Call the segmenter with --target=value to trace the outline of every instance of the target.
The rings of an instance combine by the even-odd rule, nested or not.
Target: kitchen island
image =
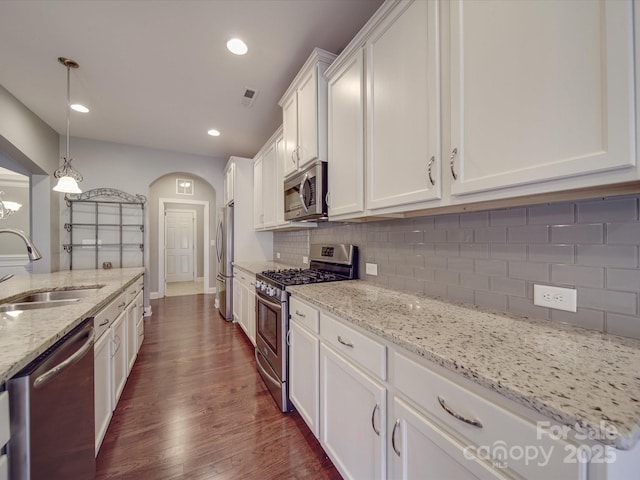
[[[404,349],[554,420],[560,424],[588,431],[591,438],[623,450],[632,449],[640,438],[640,341],[624,338],[548,321],[517,317],[440,300],[393,291],[360,281],[349,281],[290,287],[291,294]]]
[[[69,332],[84,319],[93,315],[107,305],[122,292],[144,274],[145,268],[126,268],[124,269],[64,271],[46,274],[17,275],[0,285],[0,304],[8,302],[24,294],[53,290],[63,290],[102,286],[96,293],[81,299],[73,304],[47,308],[0,313],[0,385],[6,381],[55,343],[59,339]]]

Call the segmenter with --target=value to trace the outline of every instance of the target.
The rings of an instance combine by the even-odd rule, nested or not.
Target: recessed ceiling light
[[[207,133],[212,136],[216,137],[221,135],[221,132],[215,129],[209,129]]]
[[[89,111],[89,109],[83,105],[79,104],[73,104],[69,107],[75,111],[82,113],[88,113]]]
[[[228,41],[226,45],[229,51],[234,54],[239,55],[243,55],[248,52],[248,48],[244,41],[238,38],[233,38]]]

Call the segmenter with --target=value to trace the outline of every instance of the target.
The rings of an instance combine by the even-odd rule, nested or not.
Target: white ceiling
[[[71,113],[71,136],[223,158],[233,155],[252,157],[283,121],[278,101],[315,46],[338,54],[380,5],[380,0],[0,0],[0,84],[60,134],[66,131],[66,68],[56,61],[61,56],[76,60],[81,68],[71,71],[71,102],[83,103],[92,110],[89,114]],[[241,57],[229,54],[225,46],[226,40],[236,36],[243,38],[249,46],[249,53]],[[253,107],[241,107],[241,99],[246,87],[258,90]],[[213,127],[223,134],[215,139],[205,132]]]

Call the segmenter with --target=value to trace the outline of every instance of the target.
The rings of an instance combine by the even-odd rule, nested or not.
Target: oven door
[[[286,334],[288,327],[288,311],[287,302],[276,303],[272,300],[263,296],[260,292],[256,292],[256,313],[257,328],[255,353],[257,368],[265,383],[281,412],[290,412],[293,408],[289,400],[287,379],[288,373]]]
[[[279,381],[286,381],[287,370],[286,369],[286,325],[283,318],[283,314],[286,314],[286,302],[275,302],[258,291],[256,294],[256,348],[268,363],[271,368],[276,374]]]

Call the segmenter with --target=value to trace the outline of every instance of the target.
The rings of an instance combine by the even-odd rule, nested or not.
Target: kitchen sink
[[[82,288],[63,290],[46,291],[33,293],[28,294],[17,298],[11,301],[11,303],[51,302],[56,302],[62,300],[74,300],[76,301],[94,294],[99,291],[101,287],[92,287],[90,288]]]
[[[6,303],[0,304],[0,312],[6,312],[46,308],[69,305],[79,301],[83,298],[89,297],[99,291],[102,286],[96,287],[78,288],[62,290],[54,290],[31,293],[16,298]]]

